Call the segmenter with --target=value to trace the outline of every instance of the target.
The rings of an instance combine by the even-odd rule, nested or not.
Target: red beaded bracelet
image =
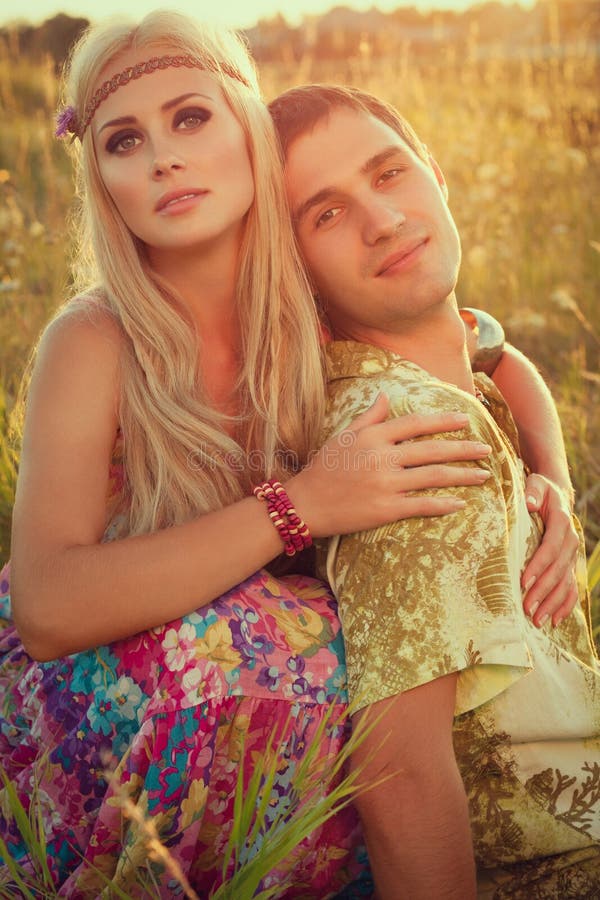
[[[286,555],[291,556],[308,548],[312,545],[312,539],[308,527],[298,515],[280,481],[273,480],[262,483],[252,490],[256,498],[267,503],[268,513],[284,544]]]

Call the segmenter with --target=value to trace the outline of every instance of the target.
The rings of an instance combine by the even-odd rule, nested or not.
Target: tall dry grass
[[[505,324],[509,339],[536,362],[553,390],[561,415],[589,551],[600,541],[600,311],[597,301],[600,267],[600,210],[594,200],[600,193],[600,120],[597,89],[600,60],[583,44],[560,55],[559,36],[547,59],[513,59],[509,48],[480,47],[474,39],[465,54],[441,44],[436,55],[419,59],[408,45],[392,48],[386,59],[375,59],[366,39],[357,58],[333,64],[308,55],[298,64],[265,65],[262,82],[268,99],[295,82],[328,80],[356,84],[393,102],[409,117],[442,166],[449,184],[451,205],[463,239],[464,260],[459,290],[460,304],[488,309]],[[6,50],[0,58],[0,98],[4,123],[0,136],[0,426],[3,445],[0,454],[0,560],[7,557],[11,498],[16,460],[6,448],[7,421],[30,350],[49,313],[69,294],[69,252],[68,221],[72,184],[66,153],[51,134],[58,87],[52,66],[13,60]]]

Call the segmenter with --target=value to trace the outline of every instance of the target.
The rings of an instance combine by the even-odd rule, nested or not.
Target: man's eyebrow
[[[214,99],[198,92],[190,92],[178,96],[165,102],[161,107],[161,111],[167,111],[188,99],[195,97],[201,97],[208,100]],[[110,120],[102,125],[99,130],[98,134],[108,127],[112,127],[120,125],[128,125],[137,123],[137,118],[132,115],[128,115]]]
[[[368,174],[376,169],[380,165],[384,163],[389,159],[398,155],[405,155],[405,151],[401,144],[393,144],[385,148],[368,159],[360,169],[361,174]]]
[[[293,216],[294,222],[299,223],[313,207],[318,205],[325,201],[336,192],[335,187],[324,187],[308,198],[294,211]]]
[[[319,190],[304,201],[293,213],[293,219],[295,223],[299,224],[306,215],[314,206],[318,205],[327,200],[339,190],[333,186],[328,186]],[[403,154],[404,150],[400,144],[390,145],[368,159],[361,167],[359,171],[361,175],[366,175],[373,171],[392,157]]]

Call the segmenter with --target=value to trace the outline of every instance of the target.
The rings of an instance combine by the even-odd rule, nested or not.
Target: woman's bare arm
[[[174,528],[103,544],[109,464],[116,434],[119,381],[120,331],[108,315],[71,314],[55,321],[42,340],[30,390],[13,524],[11,585],[15,622],[28,651],[35,657],[46,660],[105,643],[163,624],[213,600],[281,553],[283,546],[261,503],[252,497]],[[474,483],[480,471],[475,467],[444,466],[441,461],[480,458],[487,451],[468,442],[428,441],[397,447],[396,442],[420,434],[465,427],[458,417],[414,417],[387,423],[387,402],[384,397],[353,424],[354,436],[335,460],[340,438],[330,441],[309,467],[286,482],[287,491],[315,537],[363,529],[411,515],[437,515],[456,510],[456,498],[410,497],[405,494],[415,488]]]
[[[543,625],[549,617],[556,625],[572,611],[578,596],[574,570],[578,538],[571,519],[573,491],[561,426],[555,404],[549,389],[534,365],[514,347],[507,345],[493,375],[494,382],[506,399],[517,425],[523,457],[534,473],[528,477],[527,489],[529,511],[539,511],[544,521],[545,531],[542,543],[523,572],[522,585],[526,593],[524,608],[538,626]]]

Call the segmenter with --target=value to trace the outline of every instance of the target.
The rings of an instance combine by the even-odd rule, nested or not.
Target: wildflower
[[[43,224],[36,220],[37,221],[33,221],[29,227],[29,233],[30,237],[35,238],[42,236],[45,232],[45,228]]]
[[[540,103],[528,108],[527,113],[529,118],[536,122],[542,123],[550,120],[552,114],[550,109],[546,104]]]
[[[11,279],[5,276],[0,283],[0,293],[5,293],[14,291],[18,291],[21,287],[21,281],[18,279]]]
[[[543,330],[546,324],[544,315],[527,308],[523,308],[505,322],[507,329],[517,331],[530,331]]]
[[[567,160],[575,171],[582,172],[587,168],[587,156],[581,149],[573,147],[566,148],[565,153]]]
[[[476,171],[477,178],[481,181],[490,181],[494,179],[498,176],[500,170],[498,165],[495,163],[484,163],[479,165]]]
[[[6,182],[10,180],[10,173],[8,170],[4,169],[0,169],[0,184],[6,183]]]
[[[559,287],[553,291],[550,297],[552,303],[561,310],[574,312],[578,307],[576,301],[571,295],[567,287]]]
[[[3,244],[2,248],[4,253],[8,255],[12,254],[16,256],[23,253],[23,246],[17,242],[10,239],[7,239]]]

